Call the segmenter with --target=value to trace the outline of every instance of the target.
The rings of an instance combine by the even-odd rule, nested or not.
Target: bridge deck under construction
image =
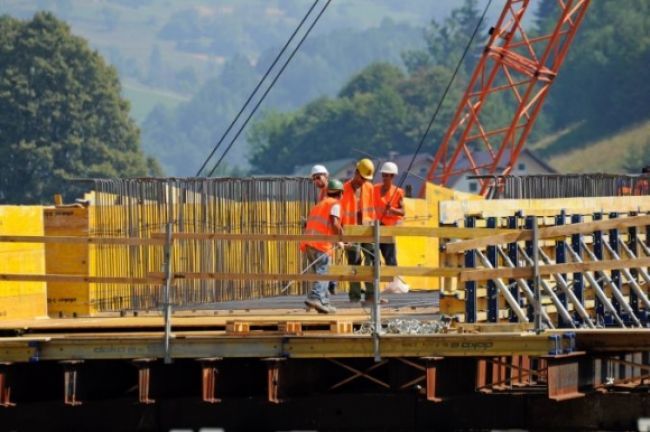
[[[171,358],[249,357],[314,358],[373,357],[369,309],[347,301],[347,294],[332,296],[332,302],[337,308],[337,314],[321,314],[305,311],[302,296],[287,296],[204,305],[199,309],[179,311],[173,316],[170,352]],[[401,295],[387,295],[388,304],[382,306],[382,318],[387,331],[380,338],[380,353],[381,357],[490,356],[528,355],[533,356],[557,355],[578,351],[593,353],[645,351],[650,345],[650,333],[643,329],[555,329],[536,334],[532,329],[532,324],[484,323],[442,323],[438,308],[438,293],[415,292]],[[158,312],[121,316],[114,315],[80,318],[48,318],[0,322],[0,351],[4,362],[24,362],[44,360],[76,360],[164,358],[164,319]],[[416,326],[425,323],[436,323],[438,329],[408,328],[409,322]]]

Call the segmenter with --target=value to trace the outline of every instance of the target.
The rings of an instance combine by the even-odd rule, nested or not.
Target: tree
[[[550,93],[544,110],[552,121],[552,125],[556,130],[582,123],[581,131],[576,131],[572,140],[561,140],[544,150],[549,153],[566,151],[567,146],[578,147],[598,137],[618,131],[634,123],[647,119],[650,115],[650,84],[646,78],[650,55],[650,3],[645,0],[624,0],[613,2],[592,2],[562,68]],[[538,19],[539,30],[548,30],[556,15],[546,11]]]
[[[53,194],[68,190],[67,199],[74,196],[68,180],[72,178],[138,176],[158,172],[157,164],[144,156],[139,146],[139,132],[129,114],[129,105],[120,95],[120,86],[115,69],[107,65],[98,53],[91,50],[86,41],[71,34],[69,27],[50,13],[37,13],[31,21],[20,21],[6,16],[0,17],[0,132],[0,203],[33,203],[50,201]]]

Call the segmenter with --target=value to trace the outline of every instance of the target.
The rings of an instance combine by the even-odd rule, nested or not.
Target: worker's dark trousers
[[[381,253],[384,259],[385,265],[390,266],[397,266],[396,251],[396,247],[395,243],[381,243],[380,246]]]
[[[373,248],[373,244],[362,243],[353,245],[346,249],[346,254],[349,265],[361,265],[372,266],[374,263]],[[361,282],[350,282],[349,299],[354,302],[360,301],[362,292],[361,286]],[[366,297],[374,295],[374,284],[370,282],[365,282],[365,291]]]

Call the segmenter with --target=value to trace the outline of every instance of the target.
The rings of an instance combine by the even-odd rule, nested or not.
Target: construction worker
[[[319,164],[312,166],[311,173],[311,177],[314,184],[318,191],[317,203],[328,197],[327,193],[328,189],[329,173],[325,166]],[[336,292],[337,285],[336,281],[329,281],[328,290],[330,294],[334,295]]]
[[[343,195],[341,199],[341,221],[343,226],[352,225],[371,225],[375,219],[374,191],[371,183],[374,173],[374,163],[369,159],[361,159],[357,164],[353,178],[343,185]],[[350,244],[346,246],[346,254],[349,265],[373,265],[374,261],[372,244]],[[361,300],[362,291],[360,282],[350,282],[349,298],[351,302],[357,302]],[[373,283],[365,283],[365,301],[369,302],[373,301],[374,287]]]
[[[389,226],[398,225],[402,223],[405,213],[403,202],[404,194],[403,190],[393,184],[394,179],[398,172],[398,168],[396,164],[392,162],[386,162],[381,166],[382,183],[374,185],[374,197],[376,217],[379,221],[381,225]],[[380,249],[386,265],[391,266],[397,266],[396,251],[395,243],[381,243]]]
[[[318,202],[322,201],[323,199],[327,198],[328,184],[329,177],[329,173],[325,166],[317,164],[312,167],[311,172],[311,177],[314,184],[318,191]]]
[[[343,185],[339,180],[333,179],[328,181],[326,198],[315,205],[310,211],[305,231],[305,235],[337,235],[342,233],[340,200],[343,192]],[[322,241],[305,241],[300,244],[301,251],[306,254],[310,267],[315,274],[323,274],[327,273],[331,260],[331,256],[334,248],[332,242]],[[330,304],[328,289],[328,281],[315,281],[305,301],[308,308],[314,308],[321,313],[333,313],[337,310]]]

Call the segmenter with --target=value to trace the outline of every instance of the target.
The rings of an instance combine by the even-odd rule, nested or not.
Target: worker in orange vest
[[[344,227],[348,225],[369,225],[373,224],[375,217],[374,190],[371,182],[374,174],[374,163],[369,159],[363,159],[357,162],[355,173],[352,179],[343,184],[343,195],[341,199],[341,222]],[[372,244],[361,243],[363,244],[347,244],[346,249],[347,260],[349,265],[373,265],[374,259],[372,252],[373,248]],[[349,298],[351,302],[357,302],[361,300],[362,291],[360,282],[350,282]],[[365,301],[369,302],[373,301],[374,291],[374,284],[365,282]]]
[[[327,192],[327,197],[315,205],[310,211],[305,231],[305,235],[337,235],[342,234],[340,201],[343,191],[343,186],[339,180],[333,179],[328,181]],[[311,270],[317,274],[326,274],[328,270],[334,248],[332,242],[315,240],[301,242],[300,249],[307,257]],[[307,297],[305,303],[309,309],[314,308],[321,313],[333,313],[337,310],[330,304],[328,288],[328,281],[315,281]]]
[[[318,203],[324,199],[328,197],[328,187],[329,173],[325,166],[317,164],[312,167],[311,172],[311,177],[314,184],[317,189],[318,193]]]
[[[394,179],[398,172],[398,168],[396,164],[392,162],[385,162],[380,170],[382,177],[382,183],[374,185],[374,199],[376,216],[381,225],[389,226],[398,225],[402,223],[405,213],[403,202],[404,194],[403,190],[393,184]],[[396,251],[395,243],[380,243],[380,249],[386,265],[391,266],[397,266]]]
[[[311,172],[311,177],[314,184],[318,191],[317,195],[317,203],[328,197],[328,189],[329,173],[324,165],[317,164],[312,167]],[[336,292],[337,285],[336,281],[329,281],[328,290],[331,295],[334,295]]]

